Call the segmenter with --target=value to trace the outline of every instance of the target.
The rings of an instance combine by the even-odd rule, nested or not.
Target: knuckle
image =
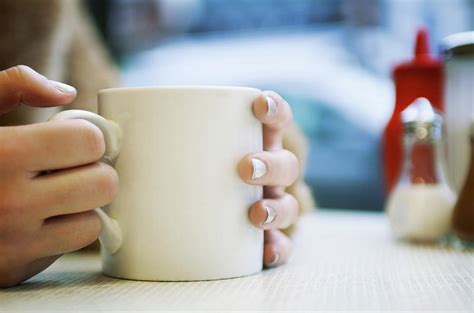
[[[85,230],[82,228],[80,229],[82,241],[78,243],[78,250],[90,244],[96,240],[99,236],[102,228],[102,223],[99,216],[93,211],[88,211],[83,213],[85,216],[88,226]]]
[[[21,76],[32,71],[33,71],[30,66],[25,65],[22,64],[15,66],[11,69],[19,75]]]
[[[284,112],[279,127],[282,129],[286,129],[290,127],[292,123],[293,118],[292,116],[292,112],[290,106],[285,102],[286,105],[281,107],[285,107],[286,108],[282,111]]]
[[[24,199],[24,196],[23,196],[11,188],[5,186],[1,186],[2,192],[0,195],[0,217],[1,215],[0,223],[0,227],[5,230],[6,228],[15,227],[18,215],[24,214],[23,205],[20,199]]]
[[[300,208],[299,207],[299,203],[296,198],[292,195],[288,194],[289,202],[289,206],[291,209],[292,214],[291,215],[291,219],[292,223],[296,222],[297,218],[298,220]]]
[[[12,170],[18,167],[21,159],[25,149],[28,149],[22,141],[14,132],[10,132],[5,129],[0,129],[0,165],[2,166],[2,170]]]
[[[4,71],[7,81],[8,81],[15,84],[21,83],[26,81],[26,76],[30,74],[30,73],[34,71],[29,67],[25,65],[18,65],[8,69]]]
[[[104,155],[105,151],[105,144],[102,132],[101,133],[100,129],[91,123],[85,120],[79,119],[73,121],[81,132],[80,135],[80,140],[84,150],[86,154],[95,160],[99,159]]]
[[[112,202],[118,192],[119,188],[119,181],[117,173],[114,168],[104,163],[98,163],[100,173],[97,177],[96,187],[98,192],[102,195],[104,200],[108,203]]]
[[[18,65],[5,70],[5,74],[10,81],[17,81],[22,78],[23,73],[27,70],[27,66],[23,65]]]
[[[298,159],[295,154],[287,150],[285,150],[286,157],[288,161],[289,169],[289,175],[291,183],[295,182],[298,178],[299,174],[299,163]]]
[[[23,65],[18,65],[11,68],[10,69],[15,72],[16,72],[20,75],[23,75],[24,73],[31,72],[32,70],[29,66]]]
[[[78,250],[83,248],[94,242],[99,236],[102,226],[100,218],[94,211],[90,210],[90,211],[81,212],[76,215],[77,220],[73,224],[72,222],[68,229],[64,229],[61,236],[57,236],[56,241],[49,241],[49,245],[54,247],[55,253],[62,254]]]
[[[56,236],[51,236],[51,232],[44,232],[42,236],[43,248],[46,251],[54,251],[50,254],[63,254],[78,250],[87,246],[96,240],[99,236],[102,225],[99,216],[92,210],[76,213],[71,219],[65,220],[59,220],[59,223],[55,225],[51,229],[54,234],[59,234]],[[53,228],[56,226],[60,226],[57,228]]]
[[[294,224],[295,224],[299,216],[299,206],[297,200],[291,194],[285,193],[278,201],[279,214],[277,214],[278,224],[279,228],[283,229],[289,227]]]
[[[3,112],[11,111],[20,105],[22,101],[22,94],[25,89],[29,89],[33,83],[34,74],[36,73],[32,69],[28,67],[23,65],[12,67],[2,71],[0,71],[0,83],[5,90],[4,94],[1,95],[4,103],[1,104],[0,111]]]

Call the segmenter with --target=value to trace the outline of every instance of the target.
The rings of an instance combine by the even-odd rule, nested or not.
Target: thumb
[[[39,74],[32,69],[23,65],[19,65],[0,72],[0,114],[13,110],[22,104],[39,107],[47,107],[67,104],[74,100],[76,96],[76,91],[74,87],[62,83],[49,80],[45,77]]]

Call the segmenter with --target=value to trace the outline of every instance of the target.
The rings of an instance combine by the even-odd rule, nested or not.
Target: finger
[[[93,211],[89,211],[79,213],[53,217],[45,221],[41,231],[36,249],[41,255],[46,256],[68,253],[82,248],[94,242],[99,236],[102,226],[99,216]]]
[[[263,123],[263,142],[264,150],[272,151],[281,149],[282,144],[281,142],[284,131],[292,122],[292,113],[291,108],[287,102],[280,96],[276,93],[271,91],[266,91],[254,101],[253,108],[255,116]]]
[[[76,96],[76,90],[71,86],[61,83],[49,80],[45,77],[39,74],[27,66],[21,65],[10,68],[6,70],[0,71],[0,114],[13,110],[21,104],[40,107],[67,104],[71,102]]]
[[[238,166],[238,171],[242,180],[248,184],[255,185],[282,186],[289,186],[297,179],[299,171],[298,166],[298,160],[294,154],[287,150],[281,150],[268,152],[266,151],[248,154],[241,159]]]
[[[42,219],[54,216],[82,212],[107,205],[114,199],[118,192],[119,186],[117,173],[112,167],[106,164],[100,162],[85,166],[56,172],[33,179],[30,185],[30,194],[25,205],[29,207],[31,211],[39,215]]]
[[[16,166],[31,172],[59,169],[89,164],[98,160],[103,156],[105,149],[104,139],[101,131],[93,124],[84,120],[53,121],[22,126],[6,127],[1,130],[0,137],[0,142],[2,145],[2,152],[0,157],[8,159],[9,166]]]
[[[263,259],[265,267],[274,267],[286,263],[289,258],[291,254],[292,246],[290,239],[279,230],[264,230],[264,259]]]
[[[261,229],[267,230],[270,229],[283,229],[288,227],[296,222],[298,218],[299,206],[295,198],[291,194],[286,194],[278,199],[265,199],[257,201],[250,209],[249,213],[249,217],[252,224]]]
[[[36,274],[42,271],[48,267],[61,256],[56,254],[56,256],[52,256],[39,259],[32,262],[25,267],[23,267],[20,269],[13,269],[5,273],[2,273],[3,275],[0,280],[0,288],[5,288],[12,287],[30,278]]]

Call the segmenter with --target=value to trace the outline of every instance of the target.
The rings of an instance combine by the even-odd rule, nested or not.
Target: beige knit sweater
[[[25,64],[51,79],[65,82],[74,86],[78,91],[78,97],[70,107],[80,108],[93,111],[97,111],[96,95],[98,90],[118,85],[118,73],[100,41],[81,4],[78,0],[0,0],[0,19],[2,27],[0,29],[0,70],[16,65]],[[21,107],[16,111],[0,116],[0,125],[16,125],[44,121],[55,112],[57,108],[42,109]],[[296,154],[300,163],[301,177],[304,173],[307,157],[307,144],[303,135],[297,128],[293,126],[284,137],[284,147]],[[309,189],[301,178],[287,190],[296,197],[300,204],[300,212],[309,212],[315,205]]]

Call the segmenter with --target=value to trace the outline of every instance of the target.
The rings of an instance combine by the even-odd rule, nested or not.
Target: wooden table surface
[[[228,311],[233,310],[268,310],[347,311],[351,310],[368,311],[447,311],[474,312],[474,252],[459,251],[446,247],[400,243],[393,240],[385,216],[381,213],[355,213],[347,211],[321,211],[302,218],[294,238],[295,245],[293,255],[288,264],[250,277],[217,281],[169,283],[128,281],[109,278],[101,275],[99,256],[95,254],[75,253],[64,256],[47,270],[17,287],[0,290],[0,312],[39,311],[87,311],[206,310]]]

